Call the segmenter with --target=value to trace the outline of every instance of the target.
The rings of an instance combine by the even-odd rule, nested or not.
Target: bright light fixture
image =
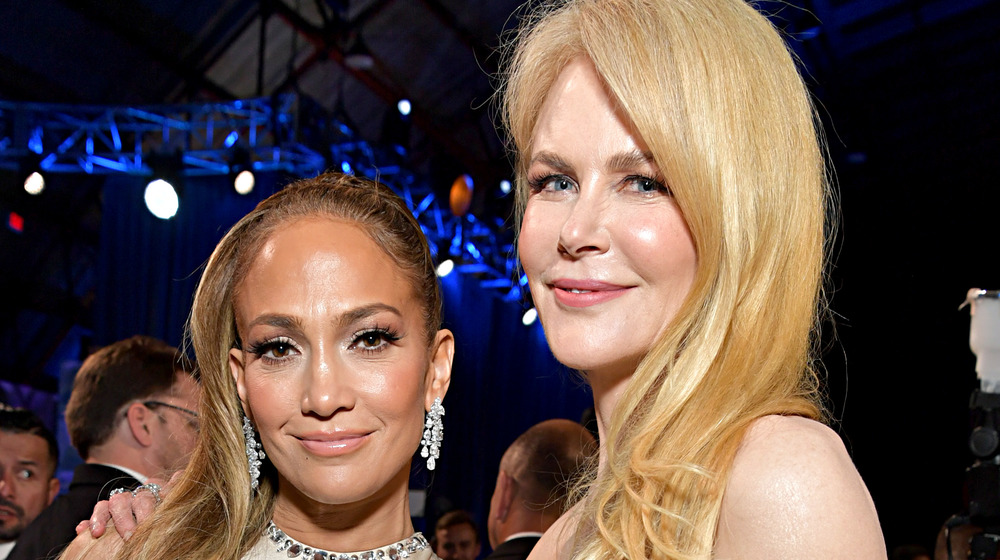
[[[162,179],[155,179],[148,184],[145,190],[144,199],[148,209],[155,216],[161,219],[170,219],[175,215],[179,207],[179,201],[178,196],[173,186],[168,182]]]

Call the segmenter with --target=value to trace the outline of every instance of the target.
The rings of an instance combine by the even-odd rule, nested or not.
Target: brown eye
[[[279,358],[287,357],[291,353],[292,349],[291,345],[286,343],[280,342],[275,342],[271,347],[268,352],[272,357]]]
[[[364,334],[360,337],[359,341],[362,346],[368,348],[376,348],[382,343],[383,339],[382,334],[378,332],[369,332]]]

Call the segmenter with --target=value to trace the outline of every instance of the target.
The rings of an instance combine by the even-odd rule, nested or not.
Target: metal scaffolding
[[[279,171],[302,177],[315,175],[326,169],[338,169],[376,179],[393,188],[405,200],[427,236],[436,262],[452,258],[458,271],[473,276],[504,299],[517,302],[522,296],[510,232],[499,217],[456,216],[438,203],[433,189],[404,166],[398,150],[376,146],[361,139],[347,126],[324,114],[315,104],[291,94],[277,97],[195,104],[125,107],[0,102],[0,169],[23,171],[27,165],[46,173],[125,174],[152,176],[156,167],[172,164],[174,173],[185,176],[230,175],[242,164],[256,171]]]

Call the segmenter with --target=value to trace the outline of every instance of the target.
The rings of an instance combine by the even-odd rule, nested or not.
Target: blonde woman
[[[451,332],[439,329],[441,302],[434,269],[425,238],[404,203],[386,187],[350,176],[329,174],[295,183],[266,200],[231,229],[215,249],[199,284],[190,321],[190,335],[201,369],[203,389],[201,438],[187,469],[174,482],[162,504],[125,544],[114,530],[95,541],[85,527],[66,553],[68,558],[231,559],[307,558],[311,560],[435,558],[423,536],[413,531],[408,508],[408,483],[412,457],[424,438],[433,461],[443,398],[449,385],[454,343]],[[144,491],[136,497],[136,516],[143,519],[148,513],[152,495]],[[425,413],[429,413],[431,429],[424,433]]]
[[[886,553],[873,503],[837,434],[823,425],[813,351],[822,299],[825,217],[830,196],[811,103],[791,56],[774,26],[742,0],[572,0],[537,9],[528,19],[512,47],[503,95],[505,121],[516,148],[520,220],[519,255],[548,341],[557,360],[583,373],[593,390],[601,440],[598,474],[582,499],[542,538],[531,558],[642,559],[881,559]]]

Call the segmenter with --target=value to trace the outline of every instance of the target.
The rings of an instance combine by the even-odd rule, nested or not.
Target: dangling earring
[[[265,454],[260,443],[256,440],[253,426],[248,418],[245,414],[243,417],[243,430],[245,438],[246,451],[250,481],[251,490],[253,491],[257,489],[259,485],[260,467],[265,456]]]
[[[421,457],[426,458],[428,470],[433,471],[436,466],[436,461],[439,456],[441,444],[443,440],[443,418],[445,411],[441,403],[441,397],[436,397],[430,410],[426,416],[425,427],[421,442],[422,447],[421,452]]]

